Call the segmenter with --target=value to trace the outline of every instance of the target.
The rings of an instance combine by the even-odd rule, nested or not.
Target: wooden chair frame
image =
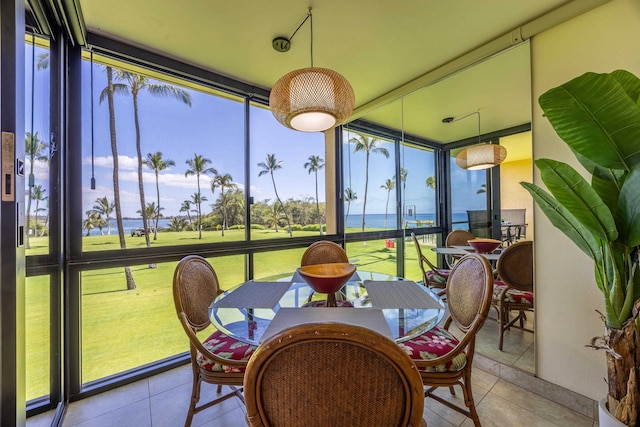
[[[208,314],[208,308],[213,299],[222,293],[219,287],[217,276],[212,266],[202,257],[195,255],[189,255],[180,260],[175,269],[173,280],[173,297],[178,318],[189,340],[193,383],[190,404],[186,420],[184,426],[190,426],[194,415],[199,412],[225,400],[236,396],[244,401],[241,387],[243,383],[244,372],[215,372],[201,368],[196,361],[198,352],[213,361],[222,365],[241,368],[246,367],[248,361],[240,361],[220,358],[206,349],[196,334],[208,327],[211,323]],[[210,402],[197,406],[200,398],[201,382],[217,385],[217,393],[221,394],[223,385],[230,386],[232,391],[221,396]]]
[[[445,247],[462,246],[468,246],[468,240],[474,239],[475,237],[471,232],[464,230],[452,230],[447,236],[445,240]],[[451,269],[455,264],[463,256],[457,255],[448,255],[444,258]]]
[[[318,241],[311,244],[304,252],[301,259],[301,266],[329,263],[349,263],[348,257],[344,249],[339,245],[330,241]]]
[[[499,280],[503,282],[506,286],[492,303],[497,310],[497,314],[499,326],[499,350],[503,350],[504,333],[511,328],[514,328],[533,333],[532,329],[525,328],[524,323],[526,319],[526,311],[534,311],[534,305],[522,303],[516,303],[508,301],[504,296],[510,289],[533,292],[533,241],[521,241],[508,246],[504,251],[498,260],[496,268],[496,274]],[[510,316],[511,311],[518,311],[518,315],[511,319]]]
[[[444,290],[446,286],[447,277],[440,274],[439,270],[423,253],[420,244],[416,235],[412,231],[411,236],[415,245],[418,257],[418,263],[422,274],[424,287],[425,286],[432,288],[438,289],[439,291],[438,295],[440,296],[444,294]],[[432,283],[428,278],[426,268],[425,269],[425,263],[433,273],[435,275],[442,279],[442,285],[436,283]]]
[[[423,419],[424,401],[422,381],[414,363],[395,342],[369,329],[358,326],[338,323],[311,323],[294,326],[270,338],[258,348],[248,363],[244,381],[247,424],[252,427],[278,426],[333,427],[359,425],[397,425],[410,427],[427,426]]]
[[[418,367],[424,384],[427,388],[425,392],[425,397],[429,397],[463,414],[472,419],[476,427],[480,427],[480,421],[476,410],[471,387],[471,378],[476,335],[486,320],[491,306],[493,286],[493,270],[486,258],[478,254],[468,254],[459,260],[452,270],[447,282],[446,296],[450,314],[443,327],[448,330],[453,322],[464,335],[455,348],[445,355],[429,360],[413,360]],[[449,387],[450,393],[454,395],[453,385],[458,385],[462,388],[466,409],[457,406],[433,393],[439,387]],[[466,365],[458,371],[430,372],[425,370],[451,361],[463,351],[466,356]]]

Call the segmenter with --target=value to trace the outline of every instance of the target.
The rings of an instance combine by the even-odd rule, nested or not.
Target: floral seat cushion
[[[447,279],[450,273],[450,270],[444,269],[438,269],[437,273],[432,270],[426,271],[426,276],[429,284],[434,285],[446,285]]]
[[[534,297],[533,292],[514,289],[509,289],[505,294],[505,298],[507,302],[521,304],[527,304],[533,306],[534,302]],[[493,299],[497,301],[501,292],[505,289],[506,285],[502,282],[497,279],[494,284],[493,293]]]
[[[203,342],[203,346],[212,353],[224,359],[239,360],[248,360],[257,347],[253,345],[235,339],[219,331],[216,331]],[[222,365],[207,358],[198,351],[196,358],[198,365],[202,368],[214,372],[244,372],[245,368]]]
[[[454,349],[459,342],[453,335],[443,328],[436,327],[431,330],[412,339],[397,344],[414,360],[430,360],[445,355]],[[462,352],[445,364],[424,368],[419,368],[419,370],[431,372],[460,371],[467,363],[466,354]]]

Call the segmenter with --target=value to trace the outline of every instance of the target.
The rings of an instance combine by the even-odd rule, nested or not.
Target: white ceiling
[[[310,65],[310,27],[308,22],[295,34],[289,53],[277,53],[270,44],[275,36],[289,37],[306,16],[308,6],[313,7],[314,65],[333,69],[344,75],[354,87],[357,107],[366,104],[414,79],[451,61],[568,2],[564,0],[405,0],[401,1],[375,0],[246,0],[235,1],[205,0],[160,1],[155,0],[79,0],[87,31],[104,35],[155,51],[268,90],[284,73]],[[473,116],[444,126],[442,117],[463,115],[477,110],[481,112],[481,132],[485,133],[530,122],[530,72],[528,42],[406,97],[401,110],[398,102],[371,112],[363,118],[399,128],[403,126],[406,132],[445,143],[477,135],[477,121]]]

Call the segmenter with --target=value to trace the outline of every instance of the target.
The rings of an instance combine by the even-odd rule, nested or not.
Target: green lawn
[[[158,264],[153,270],[146,265],[131,266],[137,289],[126,290],[123,268],[86,271],[82,275],[82,381],[87,382],[168,357],[188,350],[188,341],[176,318],[172,295],[172,278],[176,262]],[[27,378],[27,399],[32,399],[49,393],[49,276],[28,277],[26,282]],[[396,274],[396,248],[387,248],[383,239],[365,242],[348,243],[347,250],[350,260],[361,269],[391,274]],[[304,248],[254,254],[255,276],[262,277],[293,270],[298,266]],[[215,269],[224,290],[244,281],[244,255],[213,258],[209,260]],[[196,232],[162,232],[152,244],[165,246],[193,243],[198,241]],[[84,250],[91,251],[118,248],[117,236],[87,236],[83,240]],[[406,277],[415,280],[421,279],[413,243],[406,241]],[[203,239],[220,241],[244,239],[244,230],[228,230],[223,238],[219,232],[203,233]],[[46,238],[32,238],[28,255],[46,250]],[[144,238],[127,236],[127,247],[144,247]],[[276,238],[274,231],[252,230],[253,238]],[[294,237],[318,235],[314,232],[295,232]],[[425,255],[435,258],[435,252],[424,250]],[[276,237],[285,236],[280,231]]]

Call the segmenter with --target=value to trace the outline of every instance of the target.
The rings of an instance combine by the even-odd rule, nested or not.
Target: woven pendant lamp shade
[[[292,129],[308,132],[324,131],[341,124],[350,116],[353,110],[355,101],[353,89],[347,80],[340,74],[330,69],[315,67],[309,67],[292,71],[279,79],[273,87],[270,94],[269,104],[273,115],[281,124]]]
[[[467,149],[458,154],[456,158],[456,164],[461,168],[469,170],[476,170],[487,169],[498,165],[507,157],[507,152],[504,147],[496,144],[485,144],[473,146]]]

